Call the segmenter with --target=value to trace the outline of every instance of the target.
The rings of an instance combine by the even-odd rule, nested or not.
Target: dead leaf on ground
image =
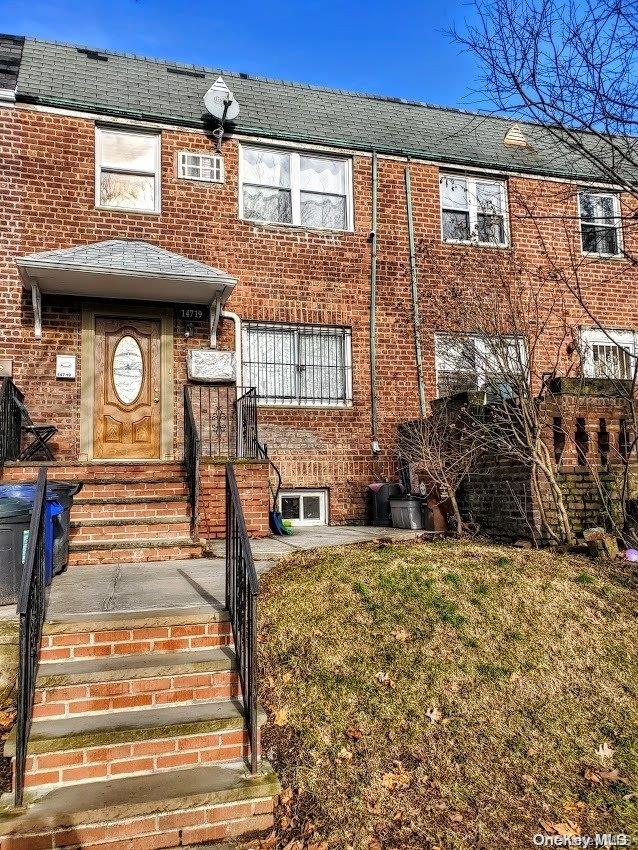
[[[600,771],[600,776],[602,780],[610,781],[614,781],[619,779],[619,773],[618,769],[612,769],[608,770]]]
[[[406,629],[402,628],[398,628],[390,632],[392,637],[396,640],[400,642],[406,642],[410,637],[409,633]]]
[[[542,820],[538,822],[548,835],[558,835],[568,837],[575,837],[580,835],[580,827],[572,821],[556,822],[544,821]]]
[[[352,740],[358,740],[362,738],[364,733],[360,728],[355,727],[351,727],[344,733],[346,737]]]
[[[292,788],[289,787],[282,790],[280,794],[279,799],[281,805],[286,805],[292,800],[293,794]]]
[[[400,762],[396,762],[396,771],[391,771],[383,774],[381,781],[382,785],[389,790],[391,790],[397,787],[407,787],[410,783],[410,777]]]
[[[430,722],[434,724],[438,722],[442,719],[443,715],[441,711],[436,705],[426,710],[425,714],[429,718]]]
[[[606,741],[600,745],[596,751],[597,756],[603,761],[609,760],[613,758],[614,752],[613,748],[610,747]]]
[[[352,761],[353,755],[351,751],[345,747],[342,747],[337,755],[337,760],[342,761]]]
[[[509,680],[511,684],[516,685],[520,685],[522,682],[522,678],[521,674],[515,671],[511,675]]]
[[[286,683],[290,683],[293,679],[293,674],[288,671],[283,674],[282,679],[283,683],[288,684]]]
[[[585,780],[586,779],[594,784],[601,784],[601,777],[591,768],[587,768],[584,773]]]
[[[388,672],[379,671],[375,675],[375,680],[381,684],[391,688],[395,688],[396,684],[391,678]]]
[[[284,726],[288,723],[288,712],[286,708],[282,708],[275,712],[274,719],[274,724],[279,727]]]
[[[380,842],[374,836],[370,836],[367,843],[367,850],[384,850]]]

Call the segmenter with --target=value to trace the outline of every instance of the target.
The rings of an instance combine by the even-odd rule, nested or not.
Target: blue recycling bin
[[[47,487],[45,508],[44,525],[45,577],[46,585],[50,584],[53,576],[54,554],[54,540],[55,536],[54,521],[63,511],[63,505],[59,502],[55,493]],[[36,485],[17,483],[0,485],[0,499],[9,498],[21,500],[32,510],[35,501]]]

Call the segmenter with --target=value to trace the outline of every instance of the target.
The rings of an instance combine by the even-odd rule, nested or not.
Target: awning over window
[[[216,268],[165,250],[147,242],[118,239],[70,248],[34,253],[17,259],[17,264],[24,287],[32,290],[35,284],[41,293],[87,297],[210,305],[225,302],[236,282],[231,276]]]

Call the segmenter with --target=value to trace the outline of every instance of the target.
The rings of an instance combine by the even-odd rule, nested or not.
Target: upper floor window
[[[122,210],[140,212],[159,212],[160,190],[160,174],[159,170],[160,134],[96,127],[96,206]]]
[[[579,195],[579,209],[582,249],[584,253],[606,256],[618,256],[621,252],[621,240],[619,198],[613,193],[582,191]]]
[[[352,230],[352,196],[351,163],[348,159],[306,154],[254,147],[242,146],[241,158],[240,218],[262,222],[290,224],[319,229]]]
[[[182,151],[178,153],[178,177],[198,181],[220,183],[224,183],[224,158],[219,154],[211,154]]]
[[[243,326],[243,340],[242,355],[245,386],[256,387],[259,402],[276,405],[319,405],[344,406],[350,404],[352,399],[352,381],[350,329],[342,327],[254,322],[245,322]]]
[[[435,334],[435,352],[438,396],[442,397],[465,391],[487,390],[489,396],[508,397],[512,395],[512,383],[520,377],[524,377],[526,370],[526,354],[523,340],[515,336],[483,336],[459,334]]]
[[[636,371],[638,351],[638,343],[637,334],[630,330],[605,330],[598,328],[582,328],[581,335],[583,374],[587,377],[604,378],[620,380],[633,380]]]
[[[504,181],[480,178],[449,175],[441,175],[440,184],[442,227],[443,240],[451,242],[471,242],[488,245],[508,245],[508,237],[506,217],[506,186]]]

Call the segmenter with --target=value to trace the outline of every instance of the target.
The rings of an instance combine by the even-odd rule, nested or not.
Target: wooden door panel
[[[93,453],[95,458],[160,458],[161,404],[160,342],[161,338],[160,320],[96,317],[94,357],[95,375],[93,428]]]

